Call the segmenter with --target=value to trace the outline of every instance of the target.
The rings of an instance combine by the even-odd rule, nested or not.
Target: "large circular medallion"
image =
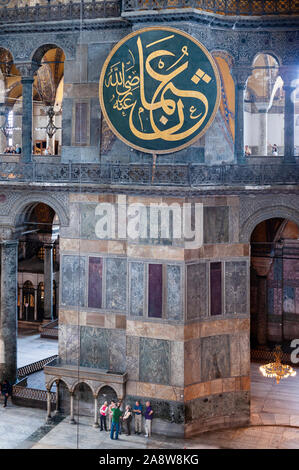
[[[129,146],[147,153],[160,154],[178,151],[191,144],[206,132],[213,120],[220,102],[220,80],[216,64],[205,47],[189,35],[174,28],[162,27],[149,27],[135,32],[122,39],[112,50],[105,62],[101,73],[99,91],[101,107],[110,128],[117,136]]]

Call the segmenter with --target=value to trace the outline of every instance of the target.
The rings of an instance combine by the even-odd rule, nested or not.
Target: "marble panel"
[[[135,316],[143,316],[144,302],[144,264],[140,262],[131,262],[130,265],[130,315]]]
[[[162,340],[140,337],[139,362],[139,380],[142,382],[154,383],[168,385],[170,384],[170,341]]]
[[[181,266],[175,265],[167,265],[167,318],[173,320],[183,320],[183,304],[182,299],[181,276]]]
[[[250,288],[248,283],[247,268],[247,261],[229,261],[225,263],[225,314],[247,314],[248,312],[247,290]]]
[[[61,306],[85,306],[85,289],[86,273],[85,260],[83,257],[72,255],[62,255],[61,280]]]
[[[205,316],[207,313],[207,289],[206,268],[206,264],[202,263],[192,264],[187,266],[187,319],[189,320],[194,319]]]
[[[229,377],[230,375],[230,354],[229,335],[216,335],[218,336],[213,336],[201,338],[201,380],[204,382],[220,378]]]
[[[126,311],[127,305],[127,260],[119,258],[107,258],[106,263],[106,308],[109,309]]]

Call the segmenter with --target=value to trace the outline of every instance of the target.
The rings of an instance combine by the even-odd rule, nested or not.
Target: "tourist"
[[[100,431],[102,431],[105,429],[106,432],[107,430],[106,418],[108,411],[108,403],[106,400],[102,406],[101,405],[100,412]]]
[[[7,380],[3,380],[5,381],[1,384],[1,392],[4,397],[4,403],[3,407],[6,407],[7,405],[7,403],[8,397],[12,395],[12,388],[10,384]]]
[[[16,154],[21,154],[21,148],[17,143],[16,148]]]
[[[153,411],[151,407],[151,405],[149,401],[147,401],[146,404],[146,408],[144,416],[145,416],[145,437],[149,437],[151,436],[151,432],[153,415]]]
[[[247,157],[251,156],[251,150],[248,145],[245,145],[245,156]]]
[[[114,400],[111,400],[111,402],[109,406],[108,415],[108,429],[111,430],[112,416],[112,411],[116,406],[116,404]]]
[[[141,434],[142,432],[142,406],[141,406],[139,401],[136,401],[133,411],[135,418],[135,434]]]
[[[123,404],[121,400],[117,403],[117,405],[123,414],[124,409],[123,411]],[[122,434],[122,421],[120,421],[119,424],[119,434]]]
[[[276,144],[275,143],[272,147],[272,155],[274,156],[278,156],[278,148]]]
[[[110,437],[113,441],[113,439],[117,440],[118,439],[119,429],[120,420],[122,415],[122,411],[120,409],[120,403],[118,403],[112,410],[112,417],[111,428]],[[114,434],[115,432],[115,436],[114,438]]]
[[[126,435],[131,435],[131,429],[132,413],[130,405],[127,405],[125,411],[123,418],[123,422],[124,422],[126,429]]]

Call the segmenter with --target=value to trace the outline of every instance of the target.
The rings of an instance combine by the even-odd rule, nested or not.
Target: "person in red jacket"
[[[106,418],[106,417],[108,413],[108,403],[106,400],[102,406],[101,405],[100,412],[100,431],[103,431],[105,428],[105,431],[107,431]]]

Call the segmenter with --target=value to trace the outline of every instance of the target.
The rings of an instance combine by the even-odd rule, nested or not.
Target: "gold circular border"
[[[114,46],[104,62],[100,76],[99,89],[99,93],[100,105],[105,118],[110,129],[120,140],[130,147],[145,153],[156,154],[166,154],[176,152],[185,148],[191,145],[199,139],[208,129],[214,120],[215,116],[220,104],[220,91],[221,85],[220,78],[217,66],[212,56],[203,44],[202,44],[186,32],[171,27],[147,27],[133,32],[123,38]],[[103,83],[107,67],[113,55],[127,40],[141,33],[152,30],[167,31],[174,32],[183,36],[194,42],[207,56],[211,64],[216,78],[217,90],[217,95],[214,108],[209,120],[203,130],[191,140],[181,146],[167,150],[152,150],[143,148],[131,143],[120,134],[115,128],[111,122],[105,108],[102,90],[103,88]]]

